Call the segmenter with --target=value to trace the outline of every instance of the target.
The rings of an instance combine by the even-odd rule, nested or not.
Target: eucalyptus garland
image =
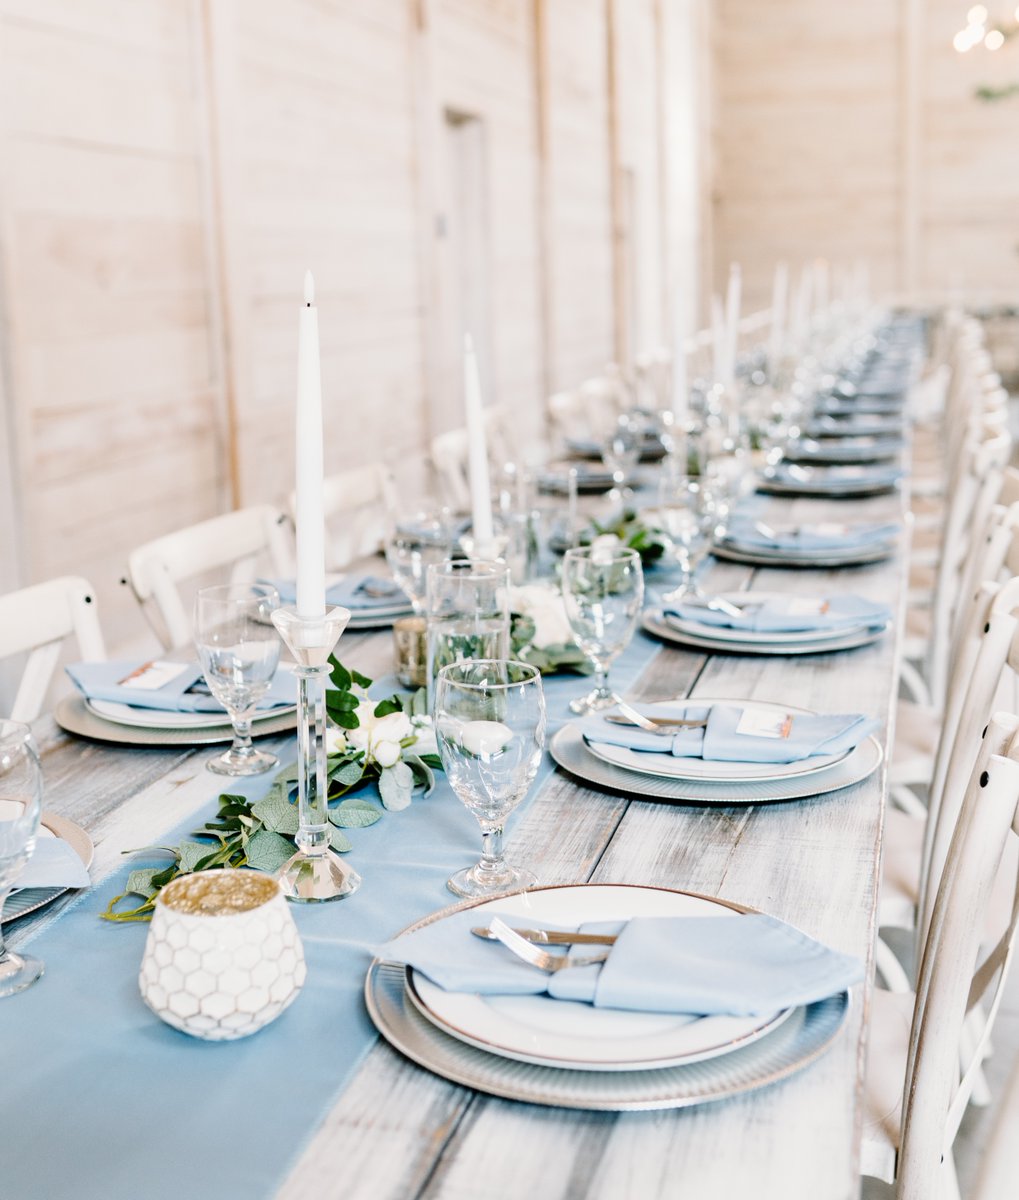
[[[421,691],[405,698],[395,694],[380,701],[370,701],[366,695],[373,681],[331,658],[330,685],[326,692],[326,711],[336,729],[327,748],[328,804],[331,849],[345,854],[354,847],[344,830],[366,828],[381,819],[386,809],[405,809],[417,787],[427,796],[435,785],[434,770],[442,768],[438,755],[419,744],[431,740],[424,695]],[[297,764],[293,762],[278,772],[267,795],[256,801],[229,792],[219,795],[217,814],[175,847],[151,846],[126,853],[168,856],[169,861],[131,871],[123,892],[113,898],[101,916],[107,920],[121,922],[150,920],[159,890],[180,875],[226,867],[247,867],[274,874],[294,854],[298,829]],[[357,793],[372,786],[377,787],[382,807]]]

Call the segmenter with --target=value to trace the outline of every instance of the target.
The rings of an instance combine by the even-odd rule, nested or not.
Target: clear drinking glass
[[[426,588],[427,604],[427,674],[431,696],[435,678],[441,668],[450,664],[473,659],[507,659],[509,655],[509,600],[510,570],[503,562],[448,560],[428,567]]]
[[[0,719],[0,913],[11,890],[33,851],[41,813],[43,785],[41,768],[37,751],[29,729],[23,724]],[[44,964],[36,958],[17,954],[6,949],[0,926],[0,997],[12,994],[29,986],[43,974]]]
[[[590,693],[571,702],[571,711],[581,714],[608,708],[618,702],[608,683],[609,665],[629,643],[633,636],[643,603],[644,583],[639,552],[631,548],[590,547],[569,549],[564,557],[562,573],[562,590],[571,629],[578,644],[593,664],[596,672],[596,685]]]
[[[544,695],[539,670],[529,665],[508,659],[467,661],[448,665],[439,672],[435,687],[434,719],[438,745],[446,776],[456,795],[479,822],[483,843],[482,857],[476,864],[453,875],[446,884],[454,894],[467,897],[486,897],[536,884],[533,873],[511,865],[503,858],[502,841],[505,820],[524,798],[536,775],[545,743],[546,720]]]
[[[234,729],[234,739],[230,749],[205,764],[215,773],[233,776],[260,774],[278,765],[278,758],[274,754],[254,749],[251,738],[251,721],[258,704],[268,694],[279,660],[281,643],[270,616],[279,606],[279,595],[273,587],[259,583],[241,583],[201,589],[196,596],[194,614],[194,636],[199,657],[210,691],[228,712]]]
[[[727,520],[727,504],[703,477],[696,478],[665,473],[659,482],[658,521],[670,542],[681,576],[679,584],[662,598],[668,602],[677,602],[685,596],[701,595],[696,579],[696,571],[709,552],[714,538],[719,532],[719,523]]]
[[[632,413],[620,413],[610,418],[602,436],[601,454],[603,462],[612,474],[614,485],[609,495],[611,502],[622,505],[626,495],[625,485],[627,480],[633,473],[639,461],[643,442],[643,427]]]
[[[450,558],[454,540],[448,510],[424,510],[400,518],[385,544],[386,559],[394,577],[409,597],[416,616],[420,616],[425,612],[427,567],[433,563],[440,563]]]

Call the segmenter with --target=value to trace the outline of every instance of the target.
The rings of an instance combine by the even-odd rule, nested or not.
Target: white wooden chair
[[[1019,1062],[1017,1062],[998,1105],[998,1111],[991,1134],[986,1146],[978,1176],[970,1200],[1008,1200],[1016,1195],[1019,1185],[1019,1119]]]
[[[76,639],[80,656],[85,661],[100,661],[106,657],[103,638],[99,623],[94,591],[88,581],[68,575],[0,596],[0,659],[29,653],[9,716],[16,721],[31,722],[41,713],[64,644],[70,636]]]
[[[225,581],[238,582],[256,578],[261,570],[279,577],[292,572],[292,557],[285,528],[286,516],[278,509],[269,505],[258,505],[234,511],[166,535],[136,549],[129,555],[127,576],[121,582],[130,587],[164,648],[187,645],[192,639],[192,622],[178,589],[179,583],[216,571],[230,570]],[[153,607],[160,620],[153,620]]]
[[[430,451],[432,463],[438,477],[440,492],[443,500],[454,512],[467,512],[470,507],[470,492],[468,474],[468,436],[466,428],[458,428],[436,436],[431,442]],[[507,462],[517,462],[517,448],[511,432],[511,423],[505,408],[493,405],[483,409],[489,464],[493,477]]]
[[[327,534],[327,569],[340,570],[356,559],[377,551],[383,542],[392,517],[399,509],[395,479],[390,469],[381,463],[373,463],[325,477],[323,489],[323,502]],[[296,492],[289,496],[289,509],[292,520],[296,518]]]
[[[862,1163],[862,1172],[894,1183],[896,1200],[957,1200],[959,1194],[951,1146],[973,1090],[1001,998],[1001,988],[1011,963],[1019,904],[1019,887],[1013,874],[1011,915],[1006,929],[985,959],[981,960],[981,938],[999,865],[1007,849],[1019,836],[1019,717],[998,713],[988,724],[960,806],[960,814],[934,904],[914,994],[875,989],[871,1014]],[[982,1001],[986,1012],[979,1038],[967,1040],[967,1015]],[[960,1071],[960,1050],[966,1047],[966,1063]]]

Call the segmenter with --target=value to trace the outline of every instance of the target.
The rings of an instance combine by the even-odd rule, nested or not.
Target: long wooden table
[[[724,1102],[683,1110],[620,1115],[549,1109],[498,1100],[446,1082],[404,1059],[381,1039],[372,1049],[300,1156],[280,1194],[287,1200],[337,1195],[375,1200],[416,1197],[652,1198],[838,1200],[857,1195],[868,997],[861,987],[837,1041],[820,1060],[785,1082]],[[865,782],[834,794],[778,804],[701,808],[637,800],[586,788],[559,771],[549,778],[509,839],[512,859],[531,868],[543,882],[620,882],[688,889],[754,906],[795,923],[821,940],[872,961],[885,784],[884,767]],[[205,750],[127,750],[71,739],[47,719],[39,723],[49,808],[84,824],[96,843],[95,879],[115,867],[124,848],[151,843],[186,818],[209,788]],[[792,658],[709,656],[662,644],[633,693],[645,699],[690,695],[773,700],[829,711],[860,711],[884,718],[886,736],[893,718],[900,622],[874,646],[834,654]],[[904,593],[904,554],[878,565],[830,572],[759,569],[717,563],[708,580],[714,590],[748,589],[809,595],[848,589],[885,602],[900,612]],[[901,512],[901,497],[889,496],[856,502],[771,501],[767,520],[893,519]],[[373,675],[391,669],[391,638],[388,633],[346,635],[343,660]],[[59,914],[60,903],[15,927],[11,942]]]

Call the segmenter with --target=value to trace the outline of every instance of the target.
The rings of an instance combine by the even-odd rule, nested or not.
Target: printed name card
[[[151,661],[141,665],[129,674],[118,681],[118,685],[141,690],[157,690],[165,686],[182,674],[193,669],[187,663]]]
[[[745,709],[738,722],[735,731],[738,735],[773,738],[789,738],[793,723],[793,714],[787,713]]]
[[[810,616],[827,614],[831,608],[828,600],[816,598],[797,598],[790,599],[786,612],[791,616]]]

